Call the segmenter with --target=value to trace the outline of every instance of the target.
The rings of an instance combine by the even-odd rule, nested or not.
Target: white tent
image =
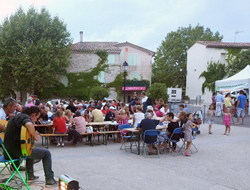
[[[238,73],[226,79],[217,81],[215,82],[216,90],[216,91],[231,90],[229,91],[235,90],[248,89],[248,93],[250,93],[250,67],[248,64],[245,68]],[[250,114],[250,105],[249,108],[248,114]]]

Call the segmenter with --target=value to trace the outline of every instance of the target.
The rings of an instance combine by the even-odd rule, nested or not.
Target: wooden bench
[[[107,145],[107,136],[111,134],[117,134],[121,132],[118,131],[100,131],[102,132],[86,133],[80,134],[82,137],[87,136],[103,135],[103,144],[106,145]],[[69,135],[67,134],[40,134],[40,135],[42,138],[42,145],[44,145],[48,150],[49,146],[49,138],[52,137],[66,137]],[[94,138],[91,138],[90,143],[91,146],[95,145],[94,144]],[[43,138],[45,138],[45,146],[43,143]],[[98,140],[99,142],[99,137]],[[114,140],[115,142],[115,137]]]

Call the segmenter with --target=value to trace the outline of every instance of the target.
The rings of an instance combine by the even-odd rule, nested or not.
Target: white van
[[[237,98],[239,95],[239,91],[241,90],[234,90],[230,92],[231,94],[231,96],[233,96]],[[247,99],[249,99],[249,95],[247,91],[245,90],[243,91],[246,93],[247,97]]]

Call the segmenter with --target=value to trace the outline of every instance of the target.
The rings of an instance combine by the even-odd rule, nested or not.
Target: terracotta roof
[[[204,45],[208,48],[246,48],[246,49],[250,48],[250,43],[237,42],[233,43],[235,42],[225,42],[209,41],[197,41],[197,43]]]
[[[140,50],[152,55],[152,56],[156,53],[152,51],[147,49],[140,46],[138,46],[134,44],[127,42],[123,42],[125,43],[119,43],[113,46],[119,47],[128,46],[129,46]]]
[[[109,53],[120,53],[121,51],[122,50],[118,47],[129,46],[138,49],[149,54],[153,56],[156,53],[147,49],[136,45],[128,42],[121,43],[115,42],[77,42],[79,43],[72,44],[72,51],[87,52],[91,52],[101,50],[105,50]]]
[[[72,51],[90,52],[101,50],[105,50],[109,53],[120,53],[121,49],[118,49],[120,48],[113,46],[119,43],[117,42],[80,42],[78,43],[72,44]]]

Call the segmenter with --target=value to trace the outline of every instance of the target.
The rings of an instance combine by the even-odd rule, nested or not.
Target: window
[[[128,65],[131,66],[136,66],[137,64],[137,54],[129,54],[128,61]]]
[[[176,94],[176,90],[172,90],[172,94]]]
[[[108,57],[108,64],[115,64],[115,55],[109,54]]]
[[[224,64],[226,63],[226,55],[227,57],[226,53],[221,53],[221,57],[220,62]]]
[[[140,78],[138,77],[140,77],[138,72],[133,71],[132,73],[131,71],[131,80],[140,80]]]
[[[100,83],[104,83],[104,71],[101,71],[98,76],[98,80]]]

